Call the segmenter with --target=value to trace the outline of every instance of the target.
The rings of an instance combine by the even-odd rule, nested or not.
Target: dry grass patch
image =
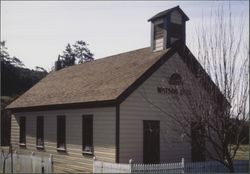
[[[239,148],[239,149],[236,154],[235,159],[236,160],[249,160],[249,145],[241,145]]]

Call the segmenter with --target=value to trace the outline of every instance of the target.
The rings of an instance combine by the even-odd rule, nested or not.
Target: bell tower
[[[179,6],[176,6],[176,7],[163,11],[157,14],[148,20],[151,24],[151,47],[152,51],[157,51],[169,48],[176,40],[181,40],[185,45],[185,39],[186,41],[185,35],[186,21],[190,20],[189,19],[185,13],[183,12]]]

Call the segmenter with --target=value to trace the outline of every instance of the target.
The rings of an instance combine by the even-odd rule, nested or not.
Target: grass
[[[239,148],[239,149],[236,154],[235,159],[236,160],[249,160],[249,145],[241,145]]]

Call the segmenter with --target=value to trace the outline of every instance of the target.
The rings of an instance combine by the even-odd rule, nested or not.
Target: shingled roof
[[[171,48],[165,50],[154,52],[151,51],[150,47],[140,49],[100,59],[90,62],[69,67],[51,73],[14,101],[5,108],[17,111],[42,110],[77,108],[102,107],[109,106],[114,106],[122,102],[128,96],[139,86],[165,62],[174,54],[178,53],[182,59],[187,65],[190,71],[197,77],[198,72],[201,75],[199,80],[205,89],[220,103],[228,102],[197,60],[186,46],[182,42],[176,41]]]
[[[149,47],[140,49],[104,58],[95,60],[94,61],[69,67],[63,69],[49,74],[43,79],[9,105],[8,104],[7,109],[16,108],[32,107],[36,106],[62,104],[78,103],[114,100],[142,75],[150,67],[162,57],[168,50],[156,52],[152,52]]]
[[[168,14],[175,10],[178,10],[182,15],[185,21],[188,21],[189,19],[187,15],[183,12],[179,6],[178,6],[171,8],[164,11],[158,13],[149,19],[147,20],[149,21],[153,21],[161,17],[167,16]]]

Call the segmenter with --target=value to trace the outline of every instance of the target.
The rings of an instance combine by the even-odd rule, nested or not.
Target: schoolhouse
[[[189,19],[185,13],[178,6],[157,14],[148,20],[151,24],[151,43],[149,47],[123,53],[66,68],[52,72],[17,99],[6,108],[12,111],[11,130],[11,144],[21,153],[28,153],[32,151],[40,155],[54,154],[55,172],[92,172],[93,156],[102,161],[118,163],[127,163],[131,158],[136,163],[152,163],[175,162],[183,158],[187,161],[192,160],[191,144],[183,139],[181,134],[173,130],[174,123],[160,110],[178,117],[178,108],[171,107],[173,98],[169,96],[179,94],[175,87],[181,83],[184,88],[188,85],[196,85],[196,89],[206,91],[206,85],[210,83],[214,91],[221,95],[218,89],[185,44],[186,36],[186,23]],[[202,73],[206,78],[202,80],[198,79],[197,73]],[[192,96],[192,91],[182,91],[189,92]]]

